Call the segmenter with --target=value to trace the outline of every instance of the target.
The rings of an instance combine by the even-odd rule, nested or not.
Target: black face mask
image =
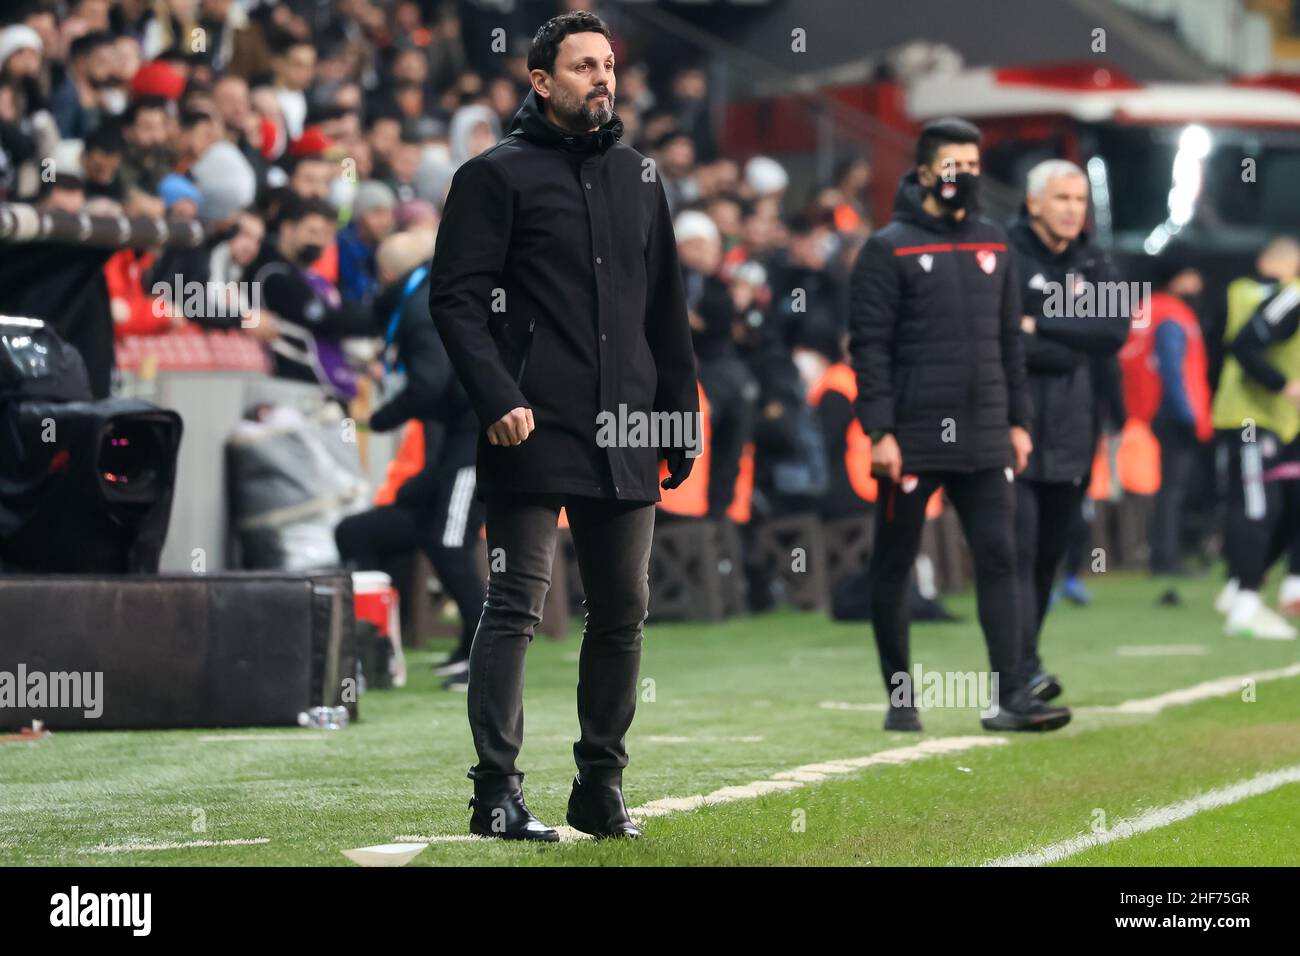
[[[974,209],[978,204],[978,196],[979,176],[968,172],[957,173],[952,181],[946,181],[941,177],[937,179],[930,191],[940,205],[946,209],[953,211]]]
[[[298,263],[303,266],[309,266],[320,258],[324,250],[323,246],[319,244],[309,244],[299,247],[295,258]]]

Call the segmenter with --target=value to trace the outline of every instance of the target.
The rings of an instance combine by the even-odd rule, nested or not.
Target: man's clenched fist
[[[500,446],[517,446],[527,439],[534,429],[534,420],[531,408],[516,407],[487,428],[487,435],[490,444]]]

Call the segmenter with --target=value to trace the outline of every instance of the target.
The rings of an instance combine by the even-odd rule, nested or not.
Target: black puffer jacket
[[[485,493],[553,492],[657,502],[659,449],[651,447],[602,447],[597,444],[598,414],[669,412],[698,414],[696,371],[673,225],[660,178],[648,175],[644,156],[619,141],[623,126],[616,116],[597,132],[571,133],[548,122],[531,90],[504,140],[462,165],[454,176],[437,239],[430,281],[429,307],[454,366],[484,429],[516,406],[533,409],[535,432],[515,447],[491,446],[483,435],[478,449],[478,488]]]
[[[1024,212],[1010,227],[1009,234],[1022,284],[1023,313],[1036,319],[1035,333],[1022,335],[1035,418],[1032,434],[1034,450],[1022,479],[1057,482],[1085,479],[1090,470],[1097,436],[1098,412],[1093,383],[1096,363],[1107,361],[1126,342],[1129,326],[1128,315],[1075,317],[1062,315],[1067,275],[1080,291],[1083,283],[1113,282],[1116,277],[1104,253],[1081,236],[1058,255],[1050,251],[1033,231]],[[1093,302],[1106,302],[1107,296],[1097,296],[1098,286],[1093,286]]]
[[[856,411],[865,432],[892,431],[900,444],[904,472],[971,471],[1012,465],[1009,426],[1029,426],[1031,409],[1025,386],[1025,366],[1021,349],[1019,283],[1002,226],[969,213],[962,221],[931,216],[922,207],[923,192],[913,171],[903,178],[896,195],[893,221],[868,239],[856,261],[851,280],[850,353],[858,385]]]

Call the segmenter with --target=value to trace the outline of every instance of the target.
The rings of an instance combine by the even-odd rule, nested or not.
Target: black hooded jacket
[[[852,270],[850,298],[850,354],[858,385],[856,412],[866,433],[893,432],[901,448],[903,472],[949,471],[966,472],[1012,465],[1009,426],[1029,427],[1031,414],[1020,335],[1020,290],[1005,231],[1000,225],[969,212],[962,220],[933,217],[922,208],[923,190],[912,171],[902,179],[895,200],[894,219],[865,243]]]
[[[504,140],[462,165],[453,178],[438,235],[430,282],[429,308],[483,430],[517,406],[532,408],[536,429],[522,445],[501,448],[479,439],[478,482],[479,492],[552,492],[657,502],[659,449],[645,445],[605,448],[597,444],[598,413],[669,412],[698,413],[696,369],[673,227],[663,188],[648,159],[619,141],[623,126],[617,117],[589,134],[569,132],[546,121],[536,94],[530,91]]]
[[[1023,209],[1020,217],[1010,225],[1009,234],[1021,280],[1023,314],[1035,318],[1035,333],[1022,335],[1031,397],[1035,411],[1032,435],[1034,450],[1022,478],[1050,482],[1085,480],[1090,472],[1098,429],[1098,401],[1107,398],[1096,394],[1094,381],[1105,376],[1128,335],[1129,315],[1067,315],[1064,306],[1068,275],[1078,290],[1082,283],[1093,283],[1093,303],[1105,303],[1108,298],[1096,284],[1116,280],[1107,257],[1082,235],[1059,254],[1052,253],[1035,234]]]

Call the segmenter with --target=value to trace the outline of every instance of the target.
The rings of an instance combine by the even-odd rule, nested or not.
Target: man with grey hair
[[[1084,230],[1088,212],[1088,181],[1082,169],[1065,159],[1041,161],[1028,173],[1026,203],[1008,230],[1022,285],[1022,339],[1028,374],[1029,393],[1035,409],[1032,432],[1033,448],[1027,467],[1016,481],[1017,564],[1022,610],[1024,678],[1031,693],[1046,701],[1061,695],[1060,681],[1045,670],[1038,653],[1039,637],[1054,578],[1064,555],[1086,491],[1099,428],[1098,403],[1094,382],[1125,341],[1128,330],[1128,313],[1107,315],[1108,285],[1114,278],[1106,256],[1090,244]]]

